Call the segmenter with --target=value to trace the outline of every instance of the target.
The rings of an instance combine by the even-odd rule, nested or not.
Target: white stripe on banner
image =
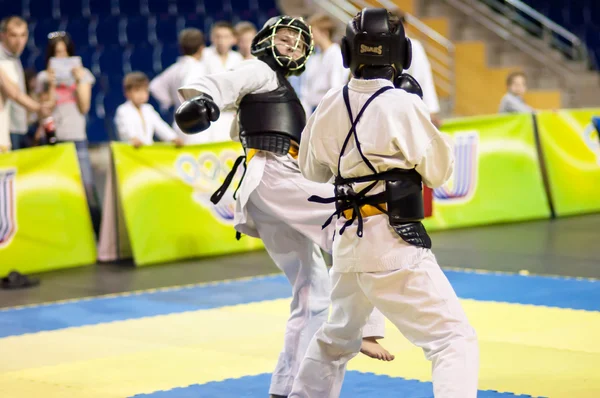
[[[14,179],[16,172],[15,170],[9,170],[0,173],[0,246],[7,244],[11,238],[15,230],[15,200]]]
[[[478,153],[478,140],[479,136],[477,131],[469,131],[465,132],[457,133],[454,136],[455,146],[454,144],[455,166],[454,173],[450,180],[441,187],[434,189],[434,199],[442,201],[465,201],[469,199],[475,191],[477,183]]]

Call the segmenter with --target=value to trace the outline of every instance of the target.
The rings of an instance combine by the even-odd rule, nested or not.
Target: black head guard
[[[313,51],[314,47],[311,29],[302,18],[297,18],[286,16],[277,16],[269,19],[262,28],[256,35],[253,40],[251,48],[251,53],[259,59],[267,63],[274,69],[282,71],[286,75],[300,75],[305,69],[306,62]],[[276,32],[281,29],[289,29],[300,33],[294,43],[287,45],[293,49],[300,48],[303,50],[303,55],[299,58],[295,60],[291,57],[283,54],[276,48],[275,38]]]
[[[365,8],[353,19],[347,24],[346,35],[342,39],[341,46],[344,66],[350,69],[354,76],[361,76],[361,70],[365,67],[376,67],[393,66],[396,76],[400,75],[403,70],[410,68],[412,53],[410,40],[405,35],[404,27],[400,21],[395,29],[390,26],[390,20],[391,14],[384,8]]]

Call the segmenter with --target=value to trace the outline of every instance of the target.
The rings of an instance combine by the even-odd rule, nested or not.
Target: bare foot
[[[376,339],[372,337],[363,338],[361,346],[360,352],[372,358],[381,360],[386,361],[392,361],[395,357],[379,344]]]

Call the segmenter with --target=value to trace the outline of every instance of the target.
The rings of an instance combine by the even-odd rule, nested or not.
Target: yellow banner
[[[46,146],[0,154],[0,277],[14,270],[26,274],[95,263],[96,254],[93,230],[74,145],[69,143],[52,146]]]

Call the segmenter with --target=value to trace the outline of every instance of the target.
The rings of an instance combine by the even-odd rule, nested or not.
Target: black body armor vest
[[[239,105],[238,118],[240,126],[240,140],[244,148],[269,151],[279,155],[287,155],[292,140],[299,144],[302,132],[306,123],[306,114],[298,97],[292,86],[282,74],[277,72],[279,87],[275,90],[265,93],[245,95]]]

